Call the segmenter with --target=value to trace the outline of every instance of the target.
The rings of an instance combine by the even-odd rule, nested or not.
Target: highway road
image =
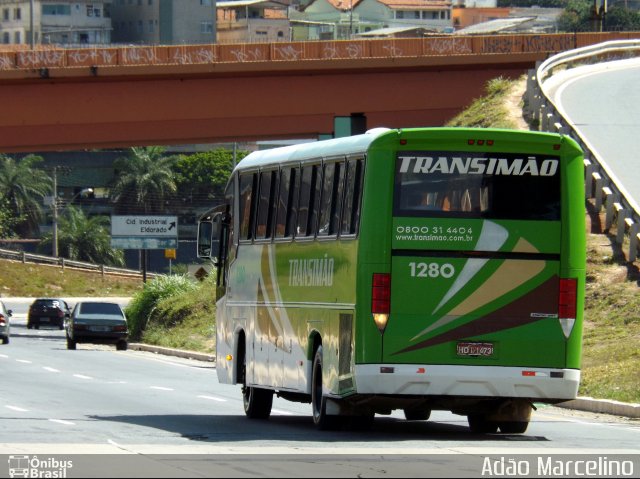
[[[606,162],[606,167],[611,177],[628,199],[634,199],[636,207],[640,205],[640,84],[640,58],[629,59],[574,68],[554,75],[545,83],[544,87],[549,96],[553,100],[561,114],[571,122],[582,136],[588,140],[591,150]]]
[[[640,472],[640,421],[583,413],[542,406],[535,413],[526,435],[473,435],[468,430],[466,418],[436,411],[428,422],[405,421],[400,413],[377,417],[372,430],[319,432],[313,427],[310,405],[276,400],[269,421],[251,421],[244,416],[240,387],[218,384],[214,364],[132,351],[116,351],[113,346],[79,345],[77,351],[67,351],[63,331],[52,329],[26,330],[26,315],[16,308],[10,345],[0,346],[0,455],[37,455],[41,457],[71,457],[75,462],[74,474],[97,477],[212,477],[225,477],[480,477],[487,457],[567,457],[571,454],[608,461],[618,458],[630,461],[636,478]],[[0,456],[0,476],[7,474]],[[3,299],[10,307],[16,303]]]

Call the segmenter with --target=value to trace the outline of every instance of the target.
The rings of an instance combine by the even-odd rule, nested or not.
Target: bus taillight
[[[372,290],[372,312],[374,321],[382,334],[386,327],[388,321],[390,310],[391,276],[387,273],[373,273]]]
[[[494,140],[472,139],[468,139],[468,145],[473,145],[484,146],[485,144],[488,146],[493,146],[494,144]]]
[[[558,317],[565,337],[568,338],[572,330],[575,323],[577,311],[577,279],[560,279],[559,290],[559,302]]]

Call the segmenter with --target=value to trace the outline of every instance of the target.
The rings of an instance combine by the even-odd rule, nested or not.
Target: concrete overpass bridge
[[[0,51],[0,153],[107,148],[146,145],[203,143],[288,138],[309,138],[332,133],[346,121],[347,130],[384,126],[388,127],[439,126],[466,107],[474,99],[482,95],[486,81],[499,76],[515,79],[551,54],[613,39],[639,38],[639,33],[591,33],[581,34],[465,36],[325,42],[72,49],[49,49]]]

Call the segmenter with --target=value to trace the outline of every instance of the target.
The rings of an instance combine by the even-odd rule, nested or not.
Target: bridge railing
[[[124,66],[224,64],[233,63],[329,60],[346,60],[388,58],[440,57],[445,56],[544,53],[552,54],[610,40],[639,38],[640,32],[604,32],[599,33],[530,34],[474,36],[452,35],[417,38],[404,38],[352,40],[232,44],[215,44],[168,46],[154,46],[63,48],[48,46],[39,46],[35,49],[0,49],[0,71],[25,70],[48,68],[90,68],[91,74],[97,74],[99,67]]]
[[[615,241],[626,250],[628,261],[634,261],[638,256],[640,245],[640,204],[624,188],[606,163],[606,158],[599,157],[587,138],[583,137],[562,114],[552,100],[546,96],[545,83],[556,71],[585,65],[640,56],[640,40],[610,41],[557,54],[539,64],[537,68],[529,71],[526,94],[526,108],[540,130],[567,134],[573,137],[581,146],[585,153],[585,195],[587,200],[592,200],[596,213],[600,214],[604,211],[604,230],[615,233]]]

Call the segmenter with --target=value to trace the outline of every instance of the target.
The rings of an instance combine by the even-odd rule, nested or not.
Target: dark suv
[[[70,316],[70,309],[67,303],[63,299],[55,298],[37,298],[31,305],[29,309],[27,321],[27,329],[35,328],[38,329],[42,325],[58,327],[60,330],[64,329],[65,322]]]

